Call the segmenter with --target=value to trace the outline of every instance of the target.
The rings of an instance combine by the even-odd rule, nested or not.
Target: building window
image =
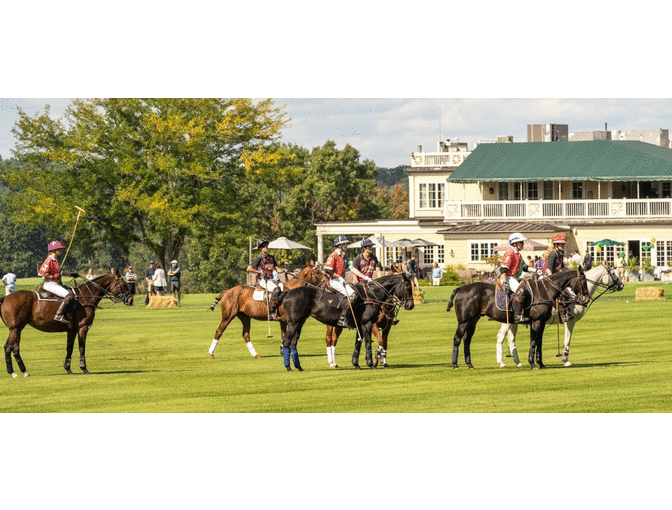
[[[583,199],[583,183],[581,182],[573,182],[572,185],[572,198],[575,199]]]
[[[521,195],[522,187],[522,183],[520,182],[514,182],[513,185],[513,199],[516,200],[520,200],[522,199]]]
[[[434,261],[434,257],[433,248],[435,247],[428,246],[424,248],[424,264],[432,264]]]
[[[554,192],[554,183],[551,181],[544,181],[543,188],[543,194],[544,200],[553,200]]]
[[[538,200],[538,183],[534,182],[529,182],[527,188],[527,199],[530,200]]]
[[[439,245],[441,246],[437,246],[437,257],[436,262],[441,265],[445,262],[444,251],[444,245]]]
[[[442,208],[444,204],[445,187],[445,183],[418,183],[418,190],[419,208],[424,209],[428,208],[435,209]]]
[[[590,251],[593,261],[593,266],[596,266],[598,262],[607,261],[610,265],[614,266],[617,258],[625,250],[626,246],[606,246],[602,247],[600,253],[597,252],[597,247],[591,242],[586,242],[586,251]]]
[[[671,183],[669,182],[666,182],[662,183],[662,198],[669,198],[672,196],[671,191]]]
[[[668,267],[672,266],[672,241],[662,241],[658,240],[655,244],[656,244],[656,267]]]
[[[498,241],[470,241],[469,244],[470,262],[485,262],[485,259],[491,257],[495,255],[494,248],[498,245]]]
[[[509,196],[508,189],[508,183],[504,182],[500,182],[498,185],[499,190],[498,192],[499,196],[498,197],[500,201],[504,201],[508,200]]]

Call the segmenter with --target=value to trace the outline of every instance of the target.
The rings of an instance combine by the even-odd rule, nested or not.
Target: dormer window
[[[418,209],[438,209],[443,208],[443,204],[445,195],[445,183],[418,183]]]

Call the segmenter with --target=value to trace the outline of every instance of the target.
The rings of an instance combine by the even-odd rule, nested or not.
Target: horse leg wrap
[[[356,366],[359,364],[359,357],[360,351],[358,350],[354,350],[352,356],[352,363],[355,367]]]
[[[247,347],[251,355],[251,356],[256,357],[257,355],[257,353],[251,341],[246,343]]]
[[[303,370],[300,363],[298,352],[296,348],[292,348],[290,351],[293,363],[296,369],[300,371],[302,371]]]
[[[209,349],[209,353],[210,355],[214,354],[214,352],[216,348],[219,341],[220,340],[214,339],[213,340]]]
[[[290,349],[288,348],[283,347],[282,349],[283,359],[284,366],[289,369],[290,367]]]
[[[374,366],[373,365],[373,359],[372,350],[370,349],[366,349],[365,357],[367,365],[370,367]]]
[[[84,356],[80,356],[80,360],[79,365],[81,370],[85,371],[87,370],[86,365],[86,359]]]
[[[71,358],[66,358],[64,364],[64,369],[69,372],[71,368]]]
[[[6,362],[7,370],[10,375],[14,373],[12,360],[11,357],[11,353],[10,351],[6,351]]]
[[[16,361],[19,368],[21,372],[25,373],[26,372],[26,368],[19,353],[20,352],[15,352],[14,355]]]
[[[452,359],[451,361],[454,366],[457,366],[458,360],[459,351],[459,347],[458,346],[454,346],[453,348]]]

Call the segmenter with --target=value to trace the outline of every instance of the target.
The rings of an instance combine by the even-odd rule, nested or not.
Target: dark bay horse
[[[585,272],[587,286],[591,299],[591,304],[605,293],[615,292],[624,290],[624,285],[611,266],[607,264],[597,266]],[[560,317],[555,306],[552,311],[552,317],[545,323],[547,325],[564,323],[564,349],[561,356],[565,367],[573,366],[569,360],[569,353],[573,330],[576,324],[587,312],[588,307],[577,303],[572,303],[569,308],[572,318],[566,321]],[[500,367],[504,367],[502,348],[504,338],[508,337],[509,350],[514,358],[514,362],[519,363],[517,359],[517,350],[515,340],[518,324],[503,323],[497,335],[496,359]],[[599,288],[600,292],[596,297],[592,297]]]
[[[578,271],[566,269],[538,280],[528,281],[533,301],[527,305],[531,322],[529,361],[531,368],[545,368],[542,359],[542,348],[543,334],[546,322],[551,318],[553,305],[557,297],[567,288],[571,288],[575,296],[574,301],[585,305],[590,299],[585,275],[580,266]],[[470,344],[478,321],[484,314],[492,319],[504,323],[514,323],[513,313],[498,309],[495,303],[495,286],[488,283],[476,282],[455,289],[447,305],[447,311],[450,311],[454,303],[458,324],[454,337],[452,360],[453,368],[457,369],[460,342],[464,339],[464,348],[465,362],[470,369],[474,368],[471,362]]]
[[[378,317],[373,325],[371,334],[376,337],[378,345],[375,355],[373,364],[376,368],[380,363],[385,368],[389,367],[386,356],[387,355],[388,341],[389,334],[392,327],[396,322],[396,318],[399,308],[398,300],[391,296],[380,307],[380,311]],[[335,353],[335,348],[339,338],[344,328],[340,327],[326,326],[325,344],[326,342],[328,361],[331,368],[337,368]]]
[[[338,293],[314,287],[300,287],[274,295],[275,306],[282,306],[287,319],[287,330],[283,342],[283,361],[287,370],[291,372],[290,355],[296,369],[302,370],[296,346],[303,326],[308,318],[312,317],[326,325],[336,326],[341,315],[340,301],[347,298]],[[367,283],[358,283],[353,286],[356,297],[351,303],[358,330],[358,336],[353,354],[353,365],[359,369],[358,360],[362,339],[365,341],[367,365],[373,368],[373,358],[371,346],[371,331],[380,311],[380,306],[391,296],[396,296],[408,311],[414,308],[412,285],[405,273],[382,277]]]
[[[250,338],[251,319],[262,321],[269,321],[269,310],[266,302],[253,300],[255,287],[244,285],[238,285],[222,292],[209,309],[213,311],[217,304],[221,301],[221,322],[215,333],[209,352],[209,357],[214,360],[214,351],[222,335],[232,320],[237,316],[241,322],[243,327],[242,336],[252,356],[258,358],[262,358],[256,352]],[[317,285],[326,277],[317,264],[309,263],[296,275],[292,275],[288,282],[283,285],[287,290],[310,284]],[[285,336],[287,325],[283,309],[279,309],[278,314],[280,318],[281,336]]]
[[[3,321],[9,329],[9,335],[5,347],[5,356],[8,373],[14,377],[18,377],[14,371],[11,357],[12,353],[25,378],[30,376],[20,355],[20,345],[21,333],[27,324],[42,332],[67,332],[67,346],[64,367],[68,374],[73,374],[70,368],[75,337],[78,338],[80,357],[80,369],[87,375],[85,351],[87,333],[95,318],[95,311],[99,303],[105,296],[117,302],[130,295],[129,287],[115,268],[112,273],[95,278],[74,288],[77,303],[76,308],[68,313],[70,320],[67,324],[53,319],[60,302],[54,297],[47,299],[40,298],[37,292],[24,290],[15,292],[5,297],[0,297],[0,313]]]

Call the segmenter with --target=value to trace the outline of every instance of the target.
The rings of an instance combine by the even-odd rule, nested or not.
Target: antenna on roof
[[[437,98],[438,109],[439,113],[439,117],[438,121],[439,127],[439,135],[438,139],[441,140],[442,140],[441,131],[441,103],[440,99]]]

